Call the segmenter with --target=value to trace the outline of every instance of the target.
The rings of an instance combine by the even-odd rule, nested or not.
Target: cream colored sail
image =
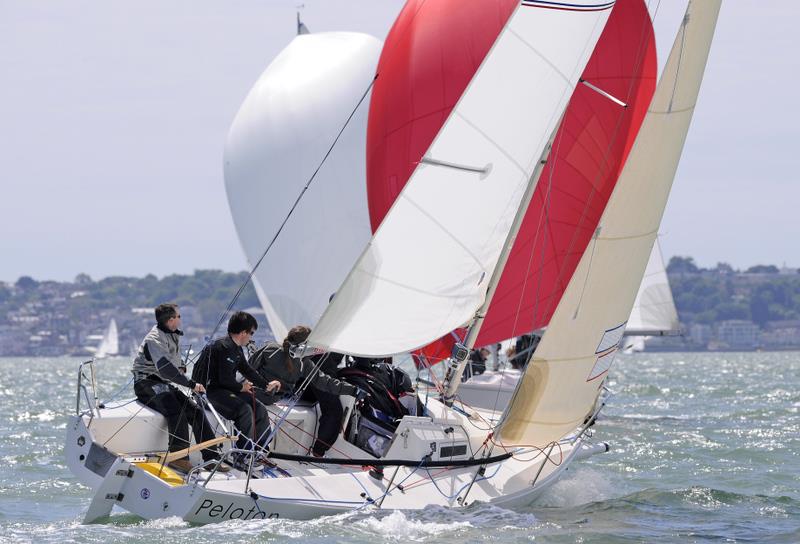
[[[717,18],[721,0],[697,0],[690,3],[645,120],[598,228],[564,294],[545,334],[515,393],[499,433],[503,443],[545,445],[564,436],[582,423],[592,410],[602,383],[616,353],[654,242],[677,167],[696,102]]]
[[[569,100],[609,15],[611,1],[599,9],[589,0],[575,0],[572,10],[551,9],[542,2],[525,2],[517,8],[437,136],[308,340],[315,346],[344,353],[379,356],[414,350],[471,320],[483,302],[489,282],[531,175]]]

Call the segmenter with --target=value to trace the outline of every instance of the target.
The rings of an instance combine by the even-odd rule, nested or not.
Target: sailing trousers
[[[168,429],[170,434],[168,447],[168,451],[173,452],[190,447],[189,425],[191,425],[197,444],[215,438],[213,429],[206,419],[203,410],[173,386],[159,380],[144,378],[135,382],[134,389],[138,401],[166,417]],[[217,458],[219,453],[214,449],[203,449],[201,453],[204,461]]]
[[[254,402],[254,397],[248,393],[234,393],[225,389],[215,389],[207,392],[207,397],[222,417],[232,420],[239,432],[239,436],[236,447],[240,449],[250,449],[248,440],[257,441],[260,446],[267,448],[266,440],[269,434],[270,425],[267,409],[259,402]]]
[[[313,387],[308,387],[301,397],[304,401],[319,402],[321,414],[319,421],[317,436],[312,449],[312,454],[320,457],[324,455],[337,439],[341,428],[343,415],[343,409],[339,395],[329,393]]]

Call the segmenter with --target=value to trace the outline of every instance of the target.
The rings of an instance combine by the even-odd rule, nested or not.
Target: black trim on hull
[[[317,464],[350,465],[373,466],[404,466],[419,467],[423,468],[428,467],[464,467],[486,465],[502,461],[512,457],[513,453],[505,453],[501,455],[478,459],[427,461],[423,458],[422,460],[414,460],[364,459],[324,458],[317,457],[286,454],[271,452],[268,455],[269,458],[292,461],[307,462]]]

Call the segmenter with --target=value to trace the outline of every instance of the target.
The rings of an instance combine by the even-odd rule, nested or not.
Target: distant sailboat
[[[665,268],[658,240],[654,245],[625,331],[625,335],[642,337],[655,336],[675,336],[681,334],[677,311]]]
[[[106,330],[102,336],[97,347],[90,347],[86,349],[93,353],[95,359],[99,359],[111,356],[119,355],[119,343],[117,323],[112,317]]]

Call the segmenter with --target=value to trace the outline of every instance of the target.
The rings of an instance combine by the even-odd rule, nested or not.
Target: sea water
[[[67,416],[75,412],[78,360],[66,358],[0,358],[0,542],[184,542],[188,543],[273,542],[436,542],[461,544],[471,542],[775,542],[800,543],[800,352],[777,353],[647,353],[616,357],[608,385],[615,392],[594,428],[595,439],[609,442],[612,451],[576,464],[533,505],[511,510],[476,503],[461,511],[430,507],[422,511],[360,511],[308,521],[278,520],[231,521],[209,526],[194,526],[175,518],[150,521],[116,510],[107,523],[89,525],[80,524],[92,494],[71,475],[64,462],[63,445]],[[130,362],[123,357],[98,362],[100,400],[107,399],[129,380]]]

